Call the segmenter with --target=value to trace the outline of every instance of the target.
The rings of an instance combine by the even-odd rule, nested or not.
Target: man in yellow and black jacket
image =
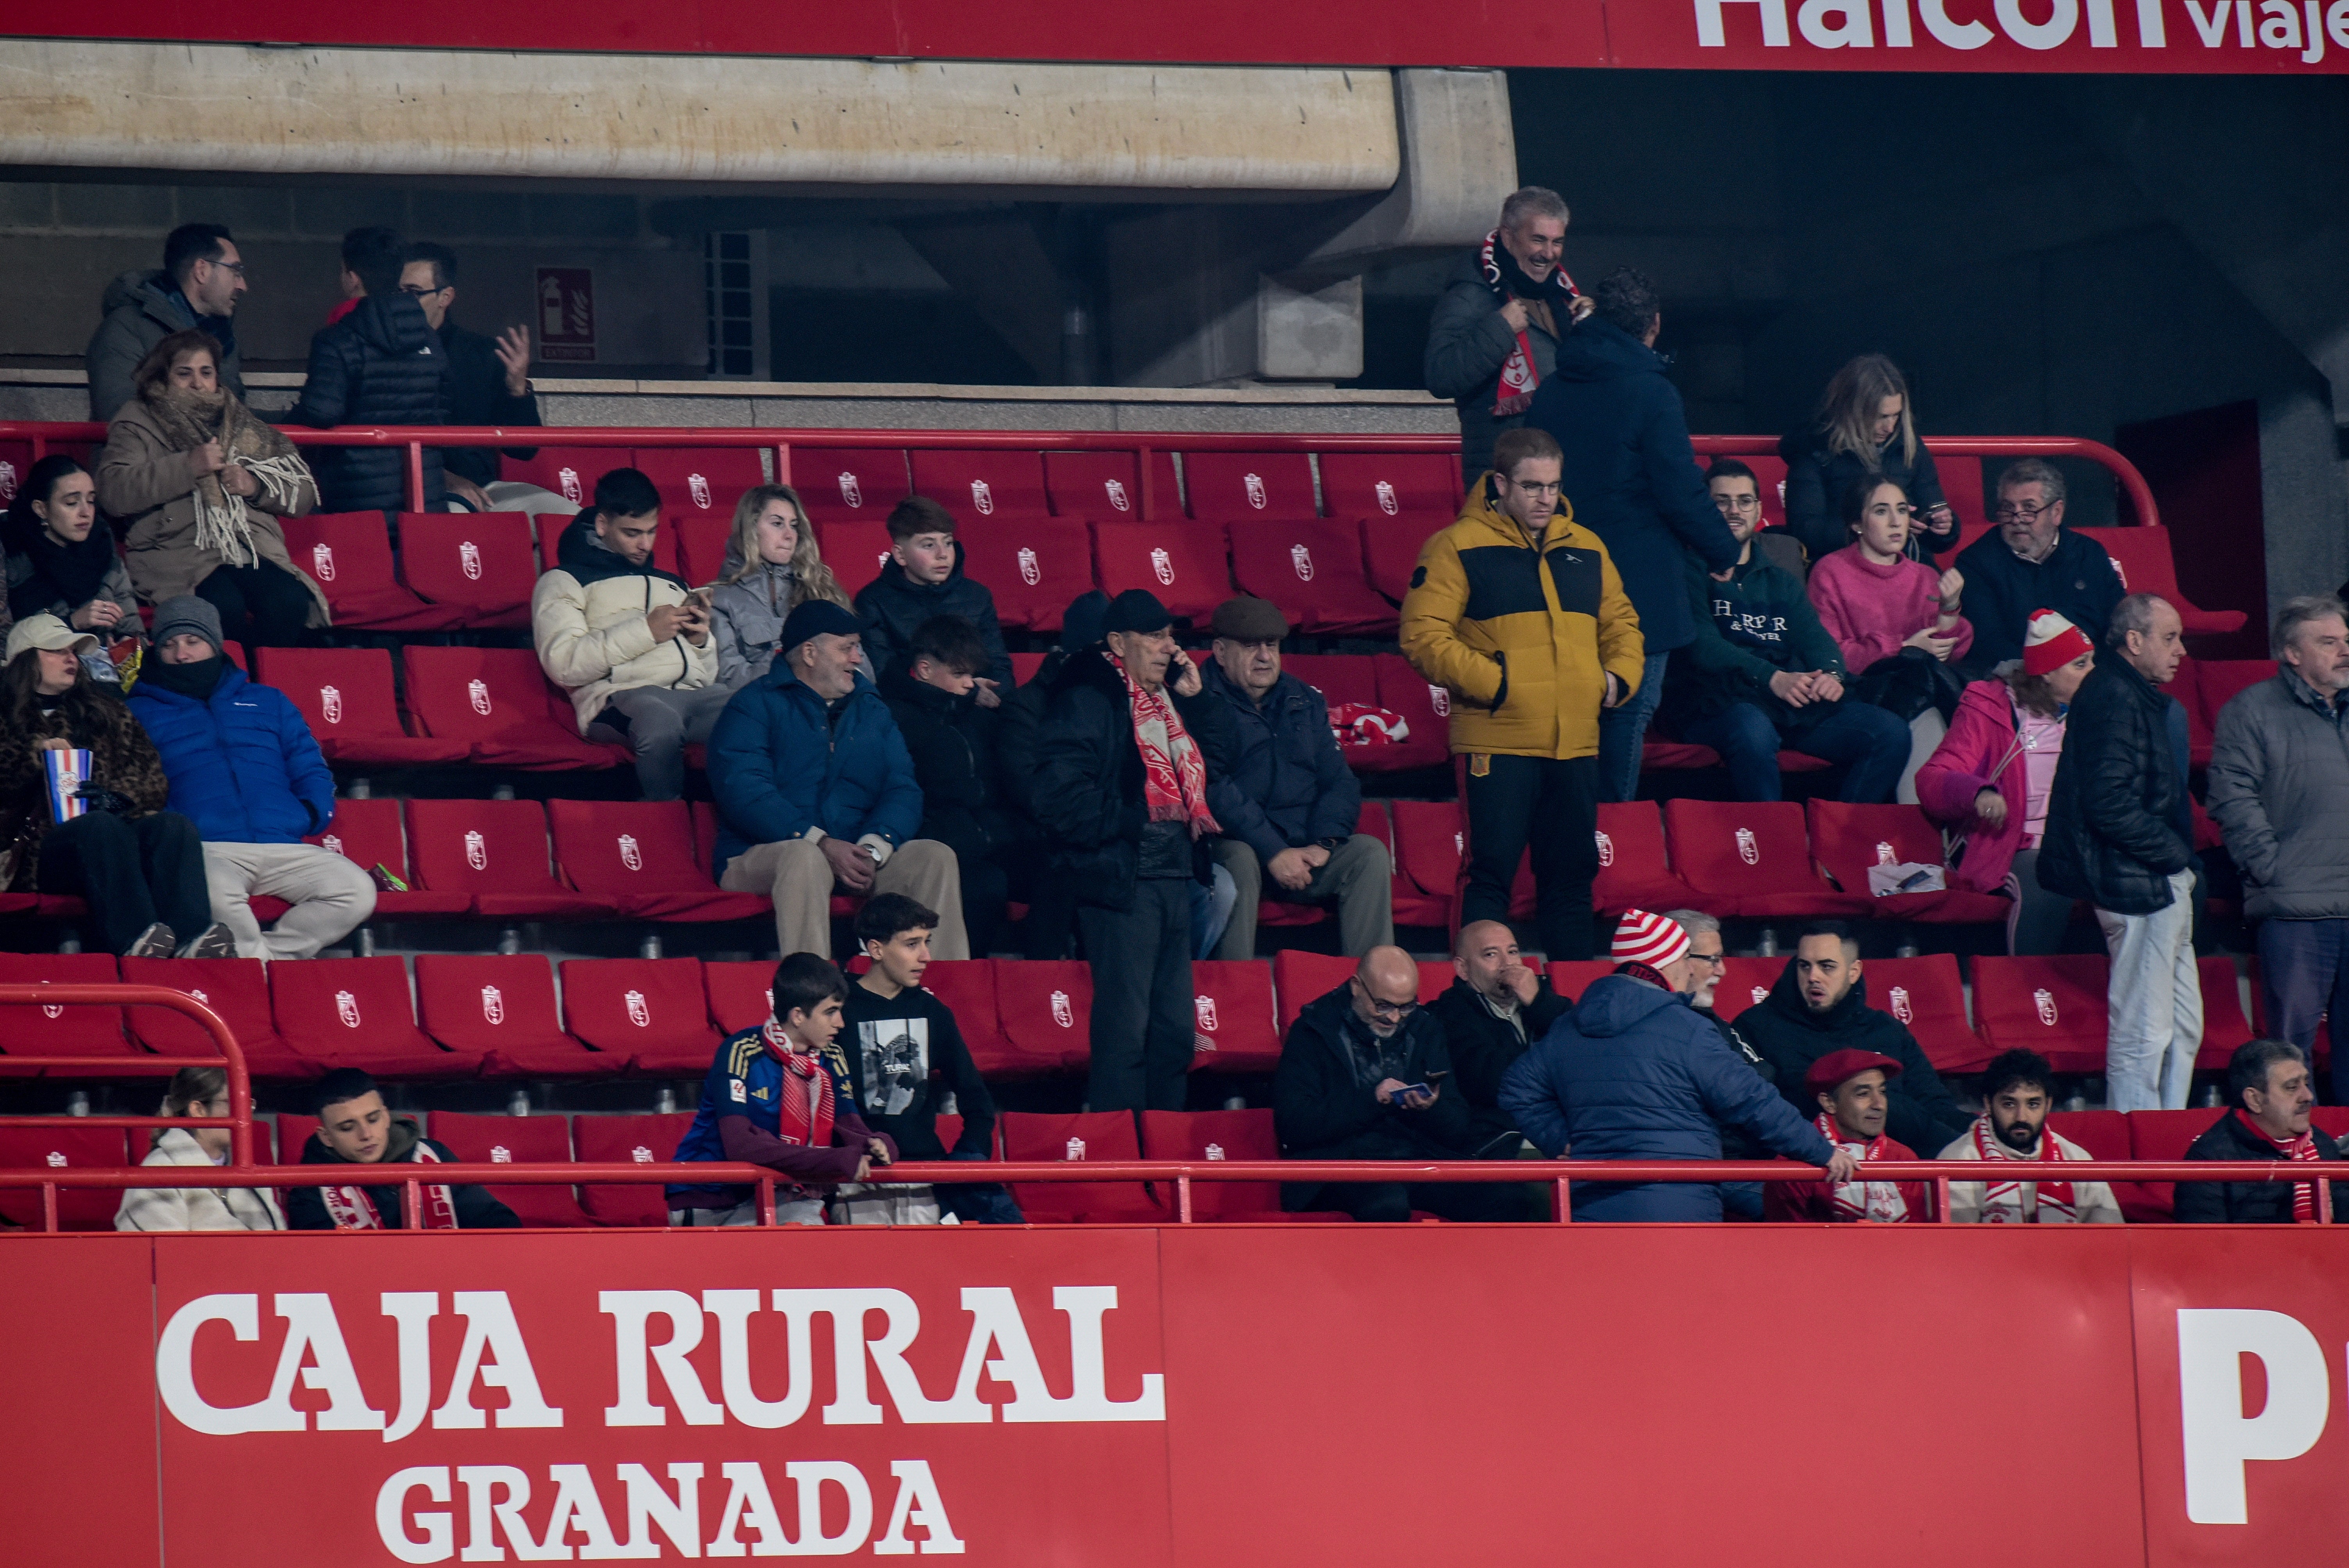
[[[1563,456],[1554,438],[1537,428],[1506,431],[1495,443],[1493,471],[1475,481],[1460,518],[1424,545],[1402,610],[1401,645],[1416,670],[1451,693],[1450,746],[1464,760],[1462,790],[1468,825],[1468,867],[1459,921],[1506,920],[1516,866],[1531,842],[1541,946],[1553,960],[1588,960],[1597,950],[1590,887],[1598,867],[1595,841],[1599,712],[1630,698],[1643,676],[1644,649],[1639,620],[1607,550],[1595,534],[1575,523],[1559,490]]]

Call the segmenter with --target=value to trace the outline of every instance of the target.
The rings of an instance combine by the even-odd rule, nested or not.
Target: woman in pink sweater
[[[1855,542],[1817,561],[1808,576],[1808,592],[1823,625],[1843,653],[1847,670],[1854,676],[1912,646],[1940,661],[1964,656],[1971,646],[1972,627],[1959,613],[1964,578],[1954,569],[1940,572],[1904,554],[1913,527],[1912,508],[1902,488],[1880,476],[1857,481],[1845,496],[1843,514]]]

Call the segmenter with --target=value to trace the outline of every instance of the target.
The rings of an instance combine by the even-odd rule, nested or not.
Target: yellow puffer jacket
[[[1628,696],[1640,683],[1645,650],[1639,621],[1606,548],[1595,534],[1572,521],[1571,508],[1562,500],[1537,552],[1516,521],[1495,507],[1481,479],[1459,519],[1424,544],[1401,613],[1402,650],[1420,674],[1451,692],[1450,742],[1453,752],[1568,758],[1596,755],[1605,672],[1616,675]]]

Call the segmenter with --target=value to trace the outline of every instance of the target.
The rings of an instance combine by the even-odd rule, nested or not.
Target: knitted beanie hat
[[[1684,927],[1666,916],[1633,908],[1623,914],[1613,937],[1610,952],[1611,960],[1618,964],[1635,963],[1656,968],[1686,956],[1692,944]]]
[[[2055,612],[2044,608],[2034,611],[2028,619],[2023,662],[2026,675],[2040,678],[2093,650],[2091,641],[2069,619]]]

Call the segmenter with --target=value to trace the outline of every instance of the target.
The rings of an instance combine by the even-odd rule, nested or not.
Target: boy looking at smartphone
[[[915,632],[935,617],[950,614],[969,622],[978,632],[986,657],[973,697],[981,707],[994,707],[1015,682],[990,591],[964,574],[961,550],[955,539],[956,520],[940,503],[915,495],[899,502],[886,518],[892,542],[891,558],[874,580],[857,594],[854,607],[863,627],[863,645],[868,674],[876,682],[906,655]]]

